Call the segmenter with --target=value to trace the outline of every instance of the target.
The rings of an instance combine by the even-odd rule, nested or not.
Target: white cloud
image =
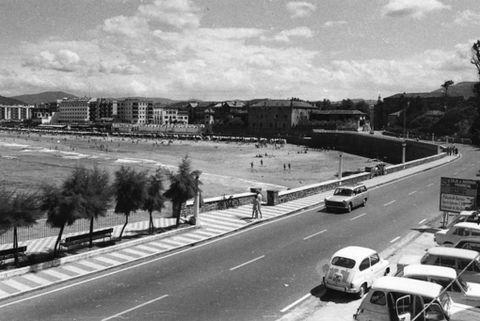
[[[480,13],[475,12],[470,10],[465,10],[457,13],[455,18],[454,23],[462,26],[473,25],[479,25],[480,23]]]
[[[138,8],[138,16],[149,18],[151,22],[169,25],[180,29],[185,28],[194,28],[200,26],[200,18],[198,14],[199,10],[190,0],[155,0],[153,3],[142,5]]]
[[[338,20],[336,21],[328,21],[324,23],[324,27],[331,27],[344,25],[348,24],[347,21],[342,20]]]
[[[427,14],[434,11],[446,9],[450,9],[450,6],[444,4],[439,0],[389,0],[387,4],[383,8],[384,15],[394,17],[398,17],[411,16],[418,19],[423,18]]]
[[[316,6],[313,4],[309,2],[299,1],[291,1],[286,4],[286,7],[290,14],[292,18],[299,18],[308,16],[313,12],[316,10]]]
[[[287,30],[284,30],[272,36],[273,37],[263,36],[261,38],[262,40],[271,41],[286,42],[290,42],[291,38],[311,38],[313,37],[313,33],[311,29],[307,27],[303,26],[304,27],[299,27]]]
[[[55,52],[47,51],[41,51],[35,56],[25,62],[25,65],[35,68],[44,69],[51,69],[64,72],[72,72],[82,67],[80,58],[78,54],[70,50],[66,49],[61,49]]]

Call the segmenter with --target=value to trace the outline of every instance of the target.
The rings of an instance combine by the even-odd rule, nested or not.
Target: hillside
[[[473,87],[476,82],[460,82],[453,85],[448,88],[448,95],[451,96],[462,96],[466,99],[467,99],[474,96]],[[441,88],[434,91],[431,92],[433,93],[444,93],[444,90],[445,89]]]
[[[0,96],[0,105],[23,105],[26,104],[22,101],[15,99],[2,96]]]
[[[53,91],[51,92],[44,92],[36,94],[21,95],[12,97],[11,98],[22,101],[28,104],[35,104],[53,102],[59,99],[66,98],[64,97],[73,98],[77,97],[71,94],[60,91]]]

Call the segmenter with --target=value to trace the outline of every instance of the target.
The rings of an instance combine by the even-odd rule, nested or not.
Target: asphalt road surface
[[[0,303],[0,320],[177,320],[274,320],[281,317],[321,284],[322,267],[334,251],[348,245],[367,246],[381,251],[397,242],[414,228],[439,216],[439,185],[441,176],[468,178],[474,178],[480,167],[477,150],[470,147],[462,147],[463,157],[457,161],[371,190],[367,206],[358,208],[350,213],[330,213],[320,208],[314,209],[256,226],[233,235],[168,255],[158,257],[19,297]]]

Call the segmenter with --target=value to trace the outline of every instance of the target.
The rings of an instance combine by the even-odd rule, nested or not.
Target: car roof
[[[456,248],[449,247],[445,247],[437,246],[438,247],[433,247],[427,250],[427,253],[431,255],[455,257],[459,257],[473,260],[479,256],[479,252],[472,250]]]
[[[459,222],[454,225],[454,227],[459,227],[475,229],[480,230],[480,224],[479,224],[475,222]]]
[[[403,272],[403,276],[413,276],[415,275],[439,277],[446,277],[454,280],[457,276],[457,271],[452,268],[443,266],[439,266],[423,264],[411,264],[404,267]]]
[[[374,250],[369,248],[357,246],[349,246],[344,248],[343,248],[334,253],[332,257],[344,257],[353,259],[357,261],[361,260],[373,254],[378,253]]]
[[[353,185],[349,184],[351,185],[345,185],[337,186],[337,188],[345,188],[352,189],[357,188],[363,186],[367,187],[364,185],[366,184],[359,184]]]
[[[399,292],[403,293],[416,294],[426,297],[434,298],[440,295],[442,290],[442,286],[438,284],[431,282],[417,280],[399,277],[389,276],[385,276],[379,278],[373,282],[371,290],[382,290]]]
[[[471,210],[466,210],[462,211],[458,214],[454,216],[469,216],[474,214],[478,212],[477,211]]]

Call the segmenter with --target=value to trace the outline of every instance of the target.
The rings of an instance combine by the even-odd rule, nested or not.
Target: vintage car
[[[368,191],[365,185],[359,184],[360,185],[346,186],[341,186],[336,188],[332,196],[325,198],[325,206],[327,210],[337,209],[344,210],[349,212],[354,208],[360,206],[365,206],[369,196]]]
[[[407,266],[404,268],[402,277],[437,283],[446,289],[454,302],[469,305],[475,307],[480,307],[480,284],[464,281],[462,277],[458,275],[455,269],[448,267],[423,264],[413,264]]]
[[[447,230],[441,230],[435,233],[434,238],[435,242],[440,245],[445,246],[452,246],[457,243],[461,240],[465,240],[469,239],[474,240],[480,240],[480,225],[477,223],[469,222],[461,222],[454,225]]]
[[[348,293],[353,293],[362,298],[369,288],[376,279],[390,273],[389,262],[381,258],[375,250],[368,248],[356,246],[348,246],[334,253],[329,262],[323,268],[325,275],[323,278],[323,283],[326,289],[330,289]]]

